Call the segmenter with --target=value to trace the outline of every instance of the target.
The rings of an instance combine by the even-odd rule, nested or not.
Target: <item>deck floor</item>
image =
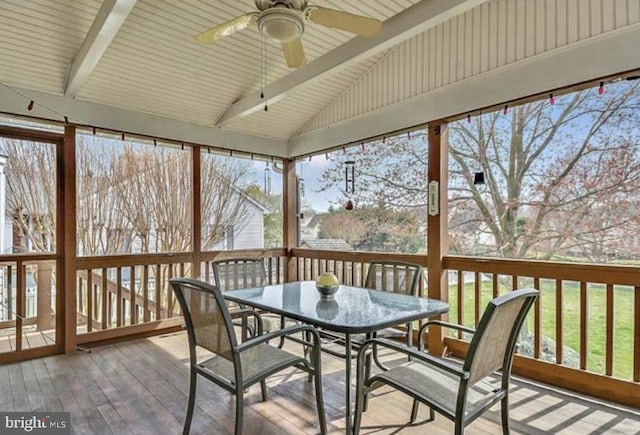
[[[3,387],[0,391],[0,411],[71,411],[73,433],[82,434],[181,434],[188,393],[188,351],[185,332],[97,348],[68,356],[61,355],[1,366],[0,371]],[[640,433],[640,412],[541,386],[517,378],[512,381],[511,398],[512,432],[522,434],[545,434],[552,433],[575,434],[625,434]],[[292,434],[317,433],[317,422],[312,384],[306,382],[304,374],[291,370],[268,379],[269,400],[262,403],[258,386],[251,388],[245,399],[245,434]],[[412,401],[400,393],[383,390],[370,403],[369,411],[364,414],[363,434],[417,433],[450,434],[454,425],[439,415],[434,422],[426,423],[427,409],[422,406],[419,423],[406,427]],[[234,401],[232,396],[209,382],[200,380],[191,434],[233,434],[234,418]],[[325,403],[331,433],[344,433],[344,361],[325,355],[323,359]],[[499,406],[468,427],[467,434],[500,434]]]

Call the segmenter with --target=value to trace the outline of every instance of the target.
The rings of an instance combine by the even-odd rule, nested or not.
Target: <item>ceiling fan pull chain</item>
[[[267,47],[267,43],[266,36],[261,31],[261,38],[263,46],[263,58],[262,65],[263,69],[262,80],[262,89],[261,96],[265,101],[264,111],[267,112],[268,110],[268,100],[265,95],[264,91],[266,87],[267,83],[267,54],[268,56]]]

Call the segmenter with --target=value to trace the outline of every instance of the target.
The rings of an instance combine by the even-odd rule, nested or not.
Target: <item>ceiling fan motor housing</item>
[[[255,0],[256,7],[259,11],[263,11],[270,8],[279,7],[285,7],[290,9],[294,9],[299,11],[303,11],[308,5],[308,0]]]
[[[292,41],[299,38],[304,33],[304,19],[301,13],[293,9],[290,9],[284,6],[277,6],[265,10],[261,12],[257,22],[259,30],[269,38],[277,42],[284,43]]]

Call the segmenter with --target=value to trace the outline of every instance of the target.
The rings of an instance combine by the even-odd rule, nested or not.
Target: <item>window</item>
[[[269,161],[226,155],[204,148],[201,152],[201,169],[202,247],[203,251],[212,250],[255,249],[281,247],[283,242],[282,198],[282,162],[275,160]]]
[[[224,236],[225,244],[224,249],[227,250],[233,250],[234,248],[234,227],[232,224],[227,226],[225,232]]]
[[[189,149],[159,143],[155,145],[140,140],[93,134],[87,131],[78,131],[76,156],[77,162],[77,234],[79,255],[107,255],[186,251],[191,249],[192,231],[192,187],[191,172],[192,158]]]
[[[454,122],[449,125],[449,200],[450,206],[449,225],[451,253],[517,258],[557,259],[566,261],[611,262],[631,263],[640,260],[640,248],[636,236],[640,229],[640,204],[637,193],[640,189],[640,89],[640,81],[623,80],[608,84],[604,94],[593,88],[555,97],[553,103],[546,99]]]
[[[406,253],[426,253],[427,221],[427,152],[426,129],[420,129],[360,144],[298,161],[299,192],[303,217],[300,222],[300,246],[313,249],[355,250]]]
[[[52,252],[56,251],[56,172],[56,145],[0,137],[0,245],[3,253]]]

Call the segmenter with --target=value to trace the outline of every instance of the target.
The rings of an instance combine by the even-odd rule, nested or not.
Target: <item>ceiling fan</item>
[[[327,8],[308,5],[308,0],[255,0],[255,5],[258,11],[250,12],[221,24],[196,36],[197,41],[203,43],[213,43],[224,37],[246,28],[251,25],[257,25],[259,31],[264,35],[274,41],[281,44],[284,56],[288,66],[292,68],[297,68],[305,64],[306,60],[301,38],[305,30],[305,23],[310,22],[334,28],[369,37],[377,35],[382,27],[382,22],[376,19]]]

